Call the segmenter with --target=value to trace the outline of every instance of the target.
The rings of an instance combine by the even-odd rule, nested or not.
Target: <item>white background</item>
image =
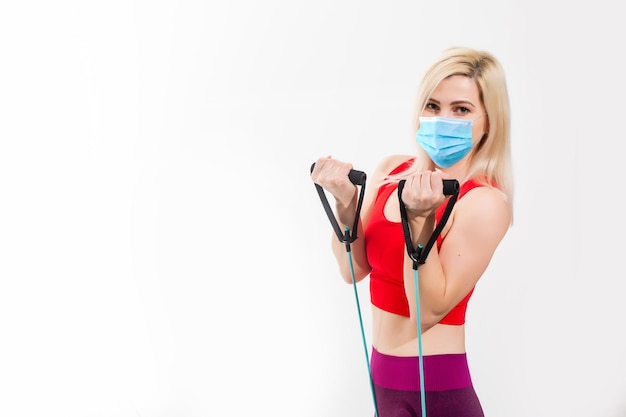
[[[468,355],[476,388],[488,417],[626,416],[626,342],[624,338],[624,215],[622,178],[624,131],[623,19],[617,2],[476,1],[472,2],[364,1],[58,1],[3,2],[0,14],[0,416],[174,417],[267,415],[278,416],[371,416],[373,412],[353,290],[341,281],[329,249],[332,230],[308,173],[316,157],[331,154],[369,173],[385,154],[414,152],[411,118],[417,85],[426,66],[448,45],[472,46],[493,52],[504,65],[510,90],[516,184],[515,222],[476,290],[468,309]],[[359,288],[366,329],[370,331],[366,280]]]

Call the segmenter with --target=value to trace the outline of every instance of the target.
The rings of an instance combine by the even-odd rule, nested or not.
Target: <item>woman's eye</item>
[[[426,105],[426,109],[433,111],[436,111],[440,108],[434,103],[429,103]]]
[[[464,115],[469,113],[471,111],[466,107],[460,107],[455,110],[455,111],[460,114]]]

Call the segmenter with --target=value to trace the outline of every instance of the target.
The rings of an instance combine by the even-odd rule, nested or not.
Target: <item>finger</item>
[[[314,182],[318,183],[319,182],[328,176],[329,169],[332,169],[332,165],[333,161],[331,155],[324,157],[319,157],[315,163],[311,176]]]
[[[436,171],[432,172],[430,178],[431,188],[436,195],[443,194],[443,174],[441,171],[435,170]]]
[[[332,169],[332,172],[329,168],[329,173],[340,182],[345,182],[343,181],[349,180],[349,173],[352,168],[352,164],[350,163],[340,161],[336,160],[332,160],[330,164],[329,164]]]
[[[316,162],[314,169],[314,171],[317,170],[318,172],[324,169],[324,168],[328,162],[332,161],[332,157],[329,155],[330,156],[322,157],[318,158],[318,159]]]
[[[421,174],[421,178],[420,185],[424,196],[427,194],[432,194],[433,190],[431,178],[432,176],[432,172],[430,171],[423,171]]]

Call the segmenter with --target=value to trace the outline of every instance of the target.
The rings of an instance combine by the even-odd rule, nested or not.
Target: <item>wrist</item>
[[[427,243],[435,228],[435,220],[434,215],[428,215],[426,216],[416,216],[411,218],[408,222],[411,233],[413,246],[416,247],[420,244],[424,245]]]

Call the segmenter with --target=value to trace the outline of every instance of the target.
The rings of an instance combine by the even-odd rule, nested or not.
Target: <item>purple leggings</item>
[[[423,356],[424,374],[425,398],[427,417],[485,417],[481,405],[472,384],[467,361],[466,354],[445,354]],[[375,389],[375,394],[378,411],[378,417],[421,417],[421,404],[418,357],[401,357],[386,355],[373,349],[371,357],[371,371]]]

